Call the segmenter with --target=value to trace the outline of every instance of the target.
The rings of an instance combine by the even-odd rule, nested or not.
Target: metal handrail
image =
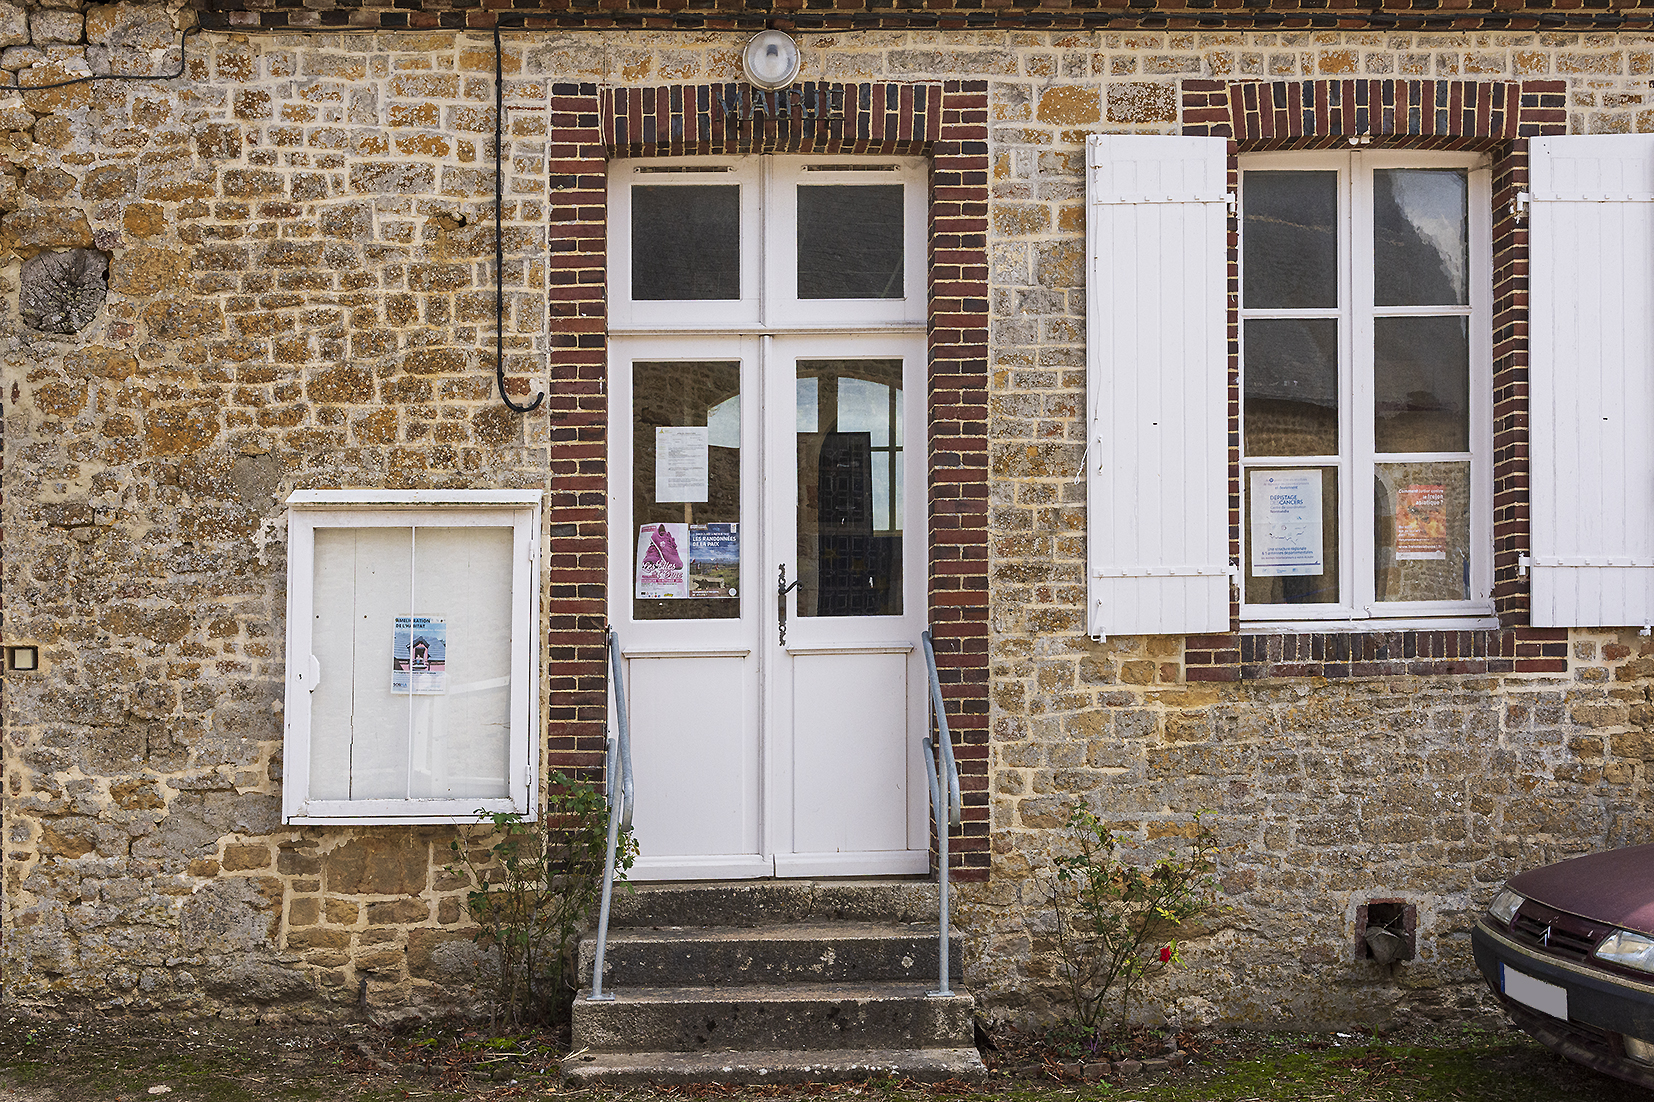
[[[939,989],[929,994],[933,997],[951,997],[949,969],[949,826],[959,826],[962,820],[962,793],[940,684],[931,631],[925,630],[921,637],[927,666],[931,716],[936,726],[936,736],[934,741],[927,735],[922,741],[927,768],[927,779],[938,839],[939,873],[939,940]]]
[[[607,666],[606,680],[614,695],[614,707],[609,713],[615,719],[614,732],[606,737],[605,774],[609,815],[606,862],[602,888],[592,980],[592,991],[587,1001],[612,1001],[615,995],[603,993],[602,983],[619,837],[621,830],[631,830],[634,794],[628,715],[618,638],[612,628],[606,631]]]

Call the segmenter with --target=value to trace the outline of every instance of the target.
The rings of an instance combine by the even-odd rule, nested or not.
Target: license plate
[[[1514,969],[1501,962],[1501,979],[1503,993],[1512,1000],[1551,1016],[1565,1021],[1568,1017],[1567,992],[1563,987],[1545,982]]]

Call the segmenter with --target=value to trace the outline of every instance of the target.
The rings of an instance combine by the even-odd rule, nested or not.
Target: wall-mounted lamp
[[[19,671],[32,671],[38,669],[38,648],[34,645],[8,645],[3,648],[6,666],[6,670]]]
[[[744,48],[742,58],[744,74],[751,84],[767,91],[786,87],[793,83],[800,69],[801,57],[797,43],[786,33],[776,30],[766,30],[754,35]]]

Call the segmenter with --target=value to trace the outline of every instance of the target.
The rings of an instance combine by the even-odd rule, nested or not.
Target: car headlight
[[[1496,896],[1488,908],[1488,913],[1503,927],[1509,927],[1517,911],[1526,900],[1523,896],[1505,887]]]
[[[1599,959],[1648,972],[1654,972],[1654,938],[1639,933],[1617,930],[1606,938],[1596,950],[1594,955]]]

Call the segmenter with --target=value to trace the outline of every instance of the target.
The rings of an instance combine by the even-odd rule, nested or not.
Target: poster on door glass
[[[1252,576],[1257,577],[1318,576],[1324,573],[1321,490],[1323,477],[1319,470],[1260,470],[1251,472],[1251,540]]]
[[[393,635],[391,692],[399,694],[420,695],[440,695],[446,692],[446,623],[444,617],[395,617]]]
[[[685,598],[689,596],[688,570],[686,561],[689,525],[681,523],[644,524],[640,529],[636,561],[636,599]]]
[[[1441,560],[1447,557],[1447,517],[1444,485],[1409,485],[1397,490],[1395,551],[1397,560]]]
[[[716,598],[729,599],[738,597],[739,553],[739,523],[711,523],[688,526],[689,561],[688,572],[689,596],[697,598]]]

